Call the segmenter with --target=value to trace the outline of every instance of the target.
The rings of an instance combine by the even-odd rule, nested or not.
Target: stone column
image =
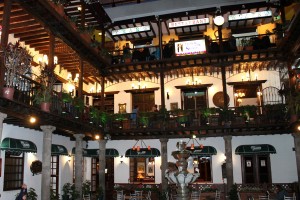
[[[7,114],[3,113],[0,112],[0,145],[2,141],[2,136],[3,126],[3,122],[4,120],[7,116]],[[1,152],[0,154],[0,159],[1,157]]]
[[[162,187],[162,191],[166,191],[168,187],[168,181],[165,177],[165,171],[167,170],[168,166],[168,162],[167,145],[168,139],[166,138],[162,138],[160,139],[161,145],[161,175]]]
[[[75,187],[76,189],[79,193],[79,198],[77,199],[82,199],[82,191],[83,175],[82,171],[83,165],[83,140],[84,134],[75,134],[76,141],[75,146]]]
[[[42,181],[41,188],[42,200],[49,200],[50,198],[51,178],[51,155],[52,137],[52,133],[56,128],[57,127],[45,125],[40,127],[44,134],[43,137],[43,147],[42,166]]]
[[[105,200],[105,176],[106,160],[105,156],[106,148],[106,144],[107,140],[102,139],[100,140],[99,141],[99,187],[102,189],[103,193],[103,200]]]
[[[232,154],[232,136],[224,136],[223,138],[225,142],[225,150],[226,162],[226,166],[227,184],[227,192],[229,192],[233,185],[233,171]]]
[[[292,135],[294,138],[294,143],[295,151],[296,161],[297,169],[298,179],[298,183],[300,183],[300,134],[298,133],[293,133]],[[300,187],[299,186],[300,184],[298,184],[298,191],[300,191]]]

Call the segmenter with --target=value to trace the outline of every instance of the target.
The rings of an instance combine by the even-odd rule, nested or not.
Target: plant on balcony
[[[14,88],[13,87],[17,85],[19,80],[18,75],[23,75],[29,71],[31,66],[32,57],[29,52],[26,48],[21,47],[19,42],[18,40],[15,44],[9,43],[5,49],[3,50],[3,54],[6,71],[6,87],[3,92],[4,92],[3,96],[9,99],[13,99]]]
[[[296,92],[290,92],[290,94],[286,95],[286,101],[287,105],[288,113],[290,116],[290,121],[293,122],[298,118],[300,111],[300,92],[294,91]]]
[[[38,78],[36,80],[41,84],[37,86],[39,87],[38,88],[35,92],[33,100],[36,104],[41,105],[41,109],[47,112],[51,111],[50,110],[50,105],[53,95],[53,91],[54,85],[57,79],[56,80],[56,76],[54,73],[53,69],[47,66],[42,66],[41,64],[41,70],[42,68],[40,75],[36,77]]]
[[[59,194],[57,195],[55,191],[51,188],[50,191],[50,200],[59,200],[60,198],[59,199]]]

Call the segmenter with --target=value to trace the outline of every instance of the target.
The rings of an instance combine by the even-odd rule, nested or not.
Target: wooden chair
[[[269,200],[269,196],[263,195],[265,196],[259,196],[259,200]]]
[[[215,200],[220,200],[221,194],[219,190],[216,190],[215,196]]]
[[[201,195],[200,191],[192,191],[191,195],[191,199],[189,200],[200,200],[200,195]]]

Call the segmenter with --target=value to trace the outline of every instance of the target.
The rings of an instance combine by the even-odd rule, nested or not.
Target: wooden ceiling
[[[50,13],[49,10],[39,11],[47,4],[41,1],[27,0],[18,0],[13,2],[10,23],[9,32],[21,41],[41,54],[49,54],[50,34],[55,34],[55,55],[58,56],[58,61],[61,69],[65,69],[73,74],[80,73],[80,60],[82,57],[84,68],[84,83],[91,83],[100,82],[100,74],[104,75],[108,84],[124,81],[158,77],[161,68],[164,68],[166,75],[171,77],[178,76],[185,76],[194,72],[197,74],[205,74],[219,71],[219,60],[216,55],[198,56],[186,58],[179,58],[167,60],[163,62],[157,61],[145,62],[130,64],[121,64],[113,66],[106,62],[104,58],[98,54],[93,54],[98,48],[90,50],[91,40],[86,42],[69,34],[74,30],[68,32],[64,31],[61,25],[70,26],[72,19],[78,24],[84,19],[84,23],[88,26],[93,26],[99,29],[105,28],[107,35],[111,37],[114,41],[123,40],[141,40],[156,37],[159,35],[158,31],[157,16],[151,16],[121,21],[112,23],[99,1],[70,0],[64,7],[64,16],[55,18],[55,10]],[[208,25],[201,25],[182,28],[168,29],[168,23],[170,22],[200,18],[207,17],[211,18],[215,15],[216,7],[162,15],[158,17],[162,22],[162,29],[163,35],[168,35],[172,33],[183,36],[184,35],[190,36],[196,33],[201,33],[206,30]],[[224,6],[220,8],[222,13],[226,19],[229,14],[244,13],[248,12],[261,11],[270,9],[274,12],[278,6],[273,3],[262,2],[231,6]],[[224,27],[235,29],[249,27],[271,22],[272,18],[263,18],[265,19],[246,20],[231,22],[225,22]],[[110,31],[130,27],[150,24],[151,29],[149,32],[132,34],[117,36],[112,36]],[[262,66],[268,66],[268,62],[278,58],[271,56],[274,54],[264,54],[266,57],[261,56],[261,53],[257,53],[257,61],[265,62],[258,64]],[[235,59],[237,55],[230,56],[224,65],[231,69],[235,68],[232,63],[238,64],[241,60]],[[4,3],[0,3],[0,23],[2,23]],[[84,8],[85,12],[81,13],[78,9],[78,7]],[[73,33],[79,35],[83,35],[78,30]],[[254,58],[252,54],[250,60]],[[139,2],[132,1],[134,4]]]

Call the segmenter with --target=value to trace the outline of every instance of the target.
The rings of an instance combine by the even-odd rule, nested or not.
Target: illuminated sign
[[[209,18],[200,18],[202,19],[197,19],[182,21],[174,22],[170,22],[169,24],[169,28],[174,28],[188,26],[198,25],[209,24]]]
[[[258,18],[271,17],[272,15],[272,11],[269,10],[267,11],[256,12],[248,13],[239,14],[229,15],[228,20],[229,21],[241,20],[250,19]]]
[[[199,40],[183,41],[181,41],[175,42],[175,52],[176,56],[193,55],[199,54],[203,54],[206,53],[206,47],[204,38]]]
[[[112,30],[112,34],[113,36],[118,35],[128,34],[133,33],[139,32],[150,31],[150,27],[148,24],[147,26],[143,26],[137,27],[128,28],[116,30]]]

